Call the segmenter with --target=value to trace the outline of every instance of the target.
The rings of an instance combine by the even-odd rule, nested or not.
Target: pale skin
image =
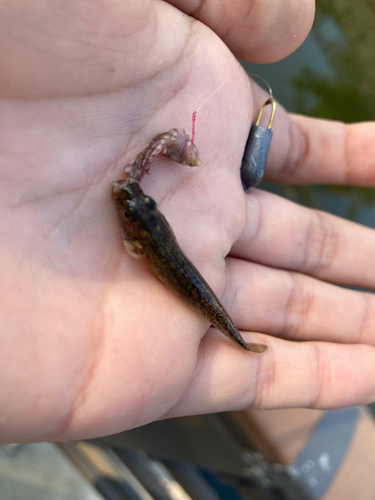
[[[266,95],[239,69],[233,54],[259,63],[280,60],[299,46],[311,27],[314,7],[311,2],[240,0],[166,2],[151,0],[58,2],[17,0],[3,0],[0,4],[0,212],[0,442],[73,439],[105,435],[167,417],[246,408],[304,407],[330,408],[367,403],[375,400],[375,297],[367,293],[341,289],[337,283],[375,290],[374,254],[375,231],[324,213],[310,210],[257,189],[243,193],[238,171],[250,124]],[[181,246],[218,294],[246,341],[268,344],[265,354],[253,354],[241,350],[208,325],[206,321],[159,282],[145,262],[133,259],[124,249],[115,208],[111,199],[111,183],[121,177],[122,168],[157,134],[175,127],[189,127],[191,113],[228,79],[197,113],[196,141],[203,165],[197,168],[183,167],[168,160],[156,160],[141,186],[154,199],[172,226]],[[288,115],[279,106],[274,123],[274,136],[265,177],[273,182],[346,184],[375,187],[375,123],[351,125]]]

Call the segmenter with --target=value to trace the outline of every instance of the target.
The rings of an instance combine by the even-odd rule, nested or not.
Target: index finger
[[[341,122],[306,117],[298,115],[288,115],[282,110],[275,119],[273,140],[265,173],[265,179],[272,182],[291,184],[308,184],[312,183],[350,185],[370,187],[375,185],[375,122],[366,122],[354,124],[345,124]]]

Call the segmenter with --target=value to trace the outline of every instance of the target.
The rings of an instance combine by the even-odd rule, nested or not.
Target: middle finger
[[[322,280],[344,285],[375,289],[374,255],[375,241],[375,231],[357,224],[326,213],[300,206],[273,194],[254,189],[246,198],[247,221],[243,233],[232,248],[230,255],[279,268],[296,271],[316,277]]]
[[[299,273],[276,269],[234,258],[226,258],[226,265],[229,278],[225,300],[235,324],[240,330],[261,332],[295,340],[323,340],[331,342],[375,344],[375,296],[371,294],[342,288]]]

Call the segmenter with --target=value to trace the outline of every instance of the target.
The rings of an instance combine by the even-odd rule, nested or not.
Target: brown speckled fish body
[[[113,184],[112,194],[117,206],[126,248],[134,257],[140,258],[144,257],[150,264],[155,274],[163,283],[177,294],[187,303],[196,310],[214,326],[231,340],[246,350],[256,352],[263,352],[267,346],[260,344],[247,344],[241,336],[230,317],[223,307],[213,291],[196,267],[186,256],[180,247],[170,226],[153,199],[143,193],[138,182],[118,181]]]

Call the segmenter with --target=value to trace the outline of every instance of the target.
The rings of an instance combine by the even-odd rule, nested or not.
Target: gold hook
[[[272,97],[271,97],[261,106],[255,125],[257,126],[259,125],[263,112],[264,108],[268,105],[272,105],[272,109],[269,122],[267,128],[271,130],[275,114],[276,108],[276,103]]]

